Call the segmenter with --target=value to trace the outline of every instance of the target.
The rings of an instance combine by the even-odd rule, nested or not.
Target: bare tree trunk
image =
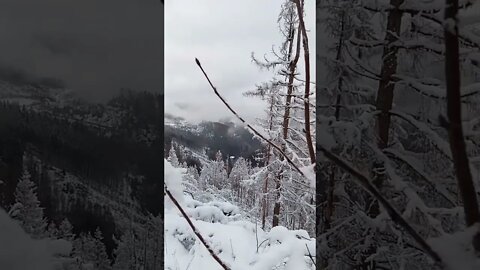
[[[291,60],[291,54],[292,54],[294,38],[295,34],[295,30],[294,26],[292,22],[289,40],[289,45],[288,60],[290,60],[289,66],[288,83],[287,93],[286,100],[284,116],[283,123],[283,139],[287,139],[288,135],[288,131],[290,116],[290,108],[292,96],[293,88],[294,76],[297,64],[299,59],[300,53],[300,47],[301,33],[300,29],[297,33],[297,39],[296,50],[295,55],[293,60]]]
[[[382,57],[383,61],[381,66],[380,79],[377,92],[376,109],[381,112],[378,116],[377,125],[378,136],[377,141],[378,147],[382,150],[388,146],[391,117],[389,113],[392,107],[394,94],[395,83],[391,76],[395,74],[397,67],[397,61],[398,47],[390,45],[398,40],[401,28],[402,12],[397,9],[405,0],[390,0],[390,5],[395,8],[389,12],[387,19],[387,27],[385,37],[385,43]],[[373,174],[373,183],[378,190],[381,190],[385,180],[385,171],[383,162],[378,161],[374,163],[372,170]],[[372,197],[367,195],[366,211],[369,216],[374,217],[378,216],[380,212],[380,207],[379,202]],[[361,264],[359,265],[360,269],[375,269],[376,265],[375,261],[366,262],[365,260],[372,254],[376,253],[376,246],[373,245],[365,251]]]
[[[262,227],[263,231],[265,229],[265,225],[267,212],[267,201],[268,183],[268,173],[267,176],[266,175],[263,188],[262,207]]]
[[[292,97],[294,76],[300,53],[300,45],[301,31],[297,31],[297,39],[296,50],[294,59],[289,62],[289,68],[287,94],[283,119],[283,134],[282,151],[285,152],[286,148],[286,141],[288,137],[288,132],[290,116],[290,109]],[[281,184],[281,172],[276,178],[275,201],[273,213],[272,226],[274,227],[279,225],[279,219],[281,204],[280,200]],[[293,45],[295,33],[295,28],[292,21],[289,40],[289,48],[288,59],[291,60],[291,54],[293,50]],[[293,13],[291,14],[292,18],[293,18]]]
[[[279,224],[279,218],[281,205],[280,201],[281,187],[281,173],[278,173],[276,177],[276,188],[275,192],[276,196],[275,201],[273,212],[272,227],[278,226]]]
[[[467,226],[471,226],[480,221],[480,217],[477,199],[468,160],[462,127],[460,87],[459,47],[458,38],[458,21],[457,17],[458,11],[458,0],[446,0],[444,37],[445,35],[445,70],[447,90],[447,113],[449,121],[449,141],[459,189],[462,198]],[[477,232],[473,241],[473,245],[476,251],[480,252],[480,232]]]
[[[377,92],[376,107],[380,112],[377,122],[378,140],[378,145],[381,150],[388,146],[390,125],[391,120],[389,112],[391,110],[393,101],[394,82],[392,78],[396,71],[397,67],[397,59],[398,47],[390,46],[393,42],[397,41],[400,30],[402,18],[402,12],[397,9],[392,9],[389,14],[387,20],[387,25],[384,48],[382,57],[383,61],[381,69],[381,80],[380,80]],[[379,212],[378,202],[376,203],[372,202],[369,207],[369,214],[373,217],[377,216]],[[381,189],[384,179],[383,175],[378,175],[373,177],[376,179],[375,184],[377,188]],[[390,0],[390,5],[397,8],[405,1],[403,0]],[[377,164],[379,171],[384,164]]]
[[[265,229],[266,218],[268,214],[267,198],[268,188],[268,184],[269,174],[267,173],[266,177],[265,177],[263,190],[262,201],[262,229]],[[270,106],[269,110],[270,112],[269,127],[270,132],[273,128],[274,112],[274,104],[275,100],[273,94],[272,94],[270,102]],[[266,167],[270,163],[271,153],[272,149],[270,145],[268,145],[267,152],[266,164],[265,165]]]
[[[327,202],[325,214],[325,218],[324,231],[329,230],[331,227],[332,218],[334,209],[334,197],[335,177],[335,169],[336,167],[334,165],[330,167],[331,171],[329,176],[328,189],[327,198]]]
[[[302,41],[304,50],[305,72],[305,85],[304,104],[305,130],[307,145],[311,162],[311,164],[315,164],[315,153],[312,140],[310,122],[310,104],[309,100],[310,92],[310,64],[309,53],[308,38],[303,17],[304,12],[303,1],[295,0],[296,5],[300,23],[299,26],[299,30],[302,34]]]
[[[334,194],[335,186],[335,179],[336,165],[332,165],[330,168],[330,174],[328,186],[327,203],[326,208],[325,221],[325,225],[324,230],[330,229],[332,218],[334,211],[334,204],[335,198]],[[343,81],[343,74],[340,74],[337,84],[337,94],[335,108],[335,117],[336,121],[340,121],[340,110],[341,96]],[[337,49],[336,56],[336,61],[338,62],[342,60],[342,51],[344,40],[343,34],[344,30],[345,18],[345,13],[342,12],[341,21],[341,26],[339,42]]]

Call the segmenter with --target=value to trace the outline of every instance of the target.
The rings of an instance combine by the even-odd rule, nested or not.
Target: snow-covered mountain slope
[[[6,81],[0,81],[0,100],[38,108],[49,104],[53,104],[56,106],[62,107],[73,102],[77,99],[74,94],[70,89],[60,88],[54,88],[37,85],[26,84],[22,85],[13,84]]]
[[[0,207],[0,263],[1,269],[16,270],[26,270],[30,269],[43,270],[49,270],[60,269],[63,260],[57,256],[69,254],[71,250],[71,244],[64,240],[52,240],[48,239],[36,240],[31,238],[21,227],[17,222],[10,218],[4,210]]]
[[[223,261],[233,270],[253,269],[258,270],[284,269],[299,270],[315,269],[314,261],[315,251],[315,239],[310,237],[305,230],[289,230],[281,226],[274,227],[271,231],[265,232],[255,223],[246,219],[241,213],[237,207],[228,202],[220,201],[201,202],[193,199],[183,193],[182,178],[183,169],[174,168],[165,160],[165,182],[169,190],[179,202],[199,232],[219,257]],[[165,206],[165,225],[164,229],[165,239],[164,253],[165,257],[165,269],[207,269],[212,270],[223,269],[213,258],[205,247],[196,236],[186,220],[171,201],[166,197]]]

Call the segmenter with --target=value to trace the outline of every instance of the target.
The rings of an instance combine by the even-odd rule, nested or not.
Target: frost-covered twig
[[[231,268],[226,265],[226,263],[221,260],[215,253],[204,239],[202,235],[200,234],[198,230],[192,222],[191,220],[185,212],[178,202],[173,196],[168,189],[166,185],[165,186],[165,192],[179,210],[184,218],[185,218],[195,234],[206,248],[214,259],[221,265],[223,269],[227,270],[231,270]]]
[[[298,166],[294,164],[294,163],[286,154],[282,149],[259,133],[258,131],[249,124],[239,115],[231,107],[226,101],[219,93],[215,87],[213,85],[208,76],[201,65],[200,61],[196,58],[194,59],[208,81],[211,87],[215,93],[220,99],[235,116],[259,137],[265,141],[270,145],[276,149],[287,161],[290,164],[296,169],[296,171],[306,178],[305,174],[302,172]]]
[[[432,248],[409,224],[383,196],[371,183],[371,181],[366,177],[351,166],[321,145],[317,144],[317,146],[324,155],[335,163],[340,167],[345,170],[356,178],[360,184],[362,186],[378,200],[387,211],[388,214],[393,221],[405,229],[405,230],[421,247],[428,255],[438,263],[442,265],[442,260],[436,252]]]

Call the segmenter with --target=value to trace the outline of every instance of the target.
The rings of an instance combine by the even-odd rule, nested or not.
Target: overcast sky
[[[254,89],[255,85],[272,78],[273,73],[260,71],[251,61],[251,51],[260,57],[271,51],[272,45],[280,45],[282,40],[278,28],[277,20],[282,1],[276,0],[246,0],[238,1],[216,0],[175,0],[165,3],[165,112],[174,115],[183,117],[194,122],[205,120],[215,121],[226,118],[233,118],[231,114],[215,95],[195,63],[195,56],[199,59],[210,78],[219,91],[239,113],[251,121],[256,117],[261,117],[265,108],[263,103],[255,98],[243,97],[242,92]],[[312,67],[312,82],[315,74],[315,0],[305,0],[307,30],[309,30],[310,56]],[[299,62],[303,63],[303,55]]]
[[[163,74],[163,20],[162,15],[163,5],[158,0],[13,0],[0,0],[0,78],[11,76],[12,70],[30,80],[46,77],[58,79],[84,97],[96,100],[101,100],[109,97],[122,87],[161,92],[163,87],[162,72]]]

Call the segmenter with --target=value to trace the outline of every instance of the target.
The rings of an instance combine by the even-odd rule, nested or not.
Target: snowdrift
[[[201,202],[193,199],[189,196],[183,194],[182,179],[183,169],[174,168],[165,160],[165,182],[168,188],[180,203],[195,226],[219,257],[233,270],[239,269],[265,270],[276,269],[295,270],[314,269],[315,245],[315,239],[310,237],[305,230],[290,230],[281,226],[274,227],[271,231],[265,232],[256,224],[243,218],[238,208],[230,203],[217,201],[207,202]],[[208,251],[198,239],[184,218],[168,198],[165,198],[165,225],[164,229],[165,241],[164,251],[165,259],[165,269],[207,269],[212,270],[223,269],[211,256]]]

